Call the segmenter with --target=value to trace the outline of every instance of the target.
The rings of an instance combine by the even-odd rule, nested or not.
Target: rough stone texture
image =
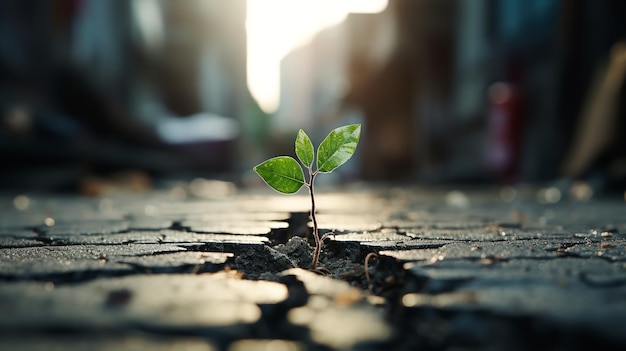
[[[49,240],[53,244],[104,244],[108,245],[117,244],[129,244],[133,243],[140,244],[177,244],[204,243],[208,242],[233,244],[237,243],[244,244],[262,244],[269,241],[267,237],[237,234],[233,235],[222,235],[190,232],[166,229],[158,231],[134,231],[123,233],[117,233],[100,235],[66,236],[53,238]]]
[[[311,335],[314,341],[325,346],[340,349],[350,349],[359,344],[372,344],[388,340],[391,334],[390,326],[385,322],[383,314],[365,301],[361,292],[357,289],[344,282],[339,281],[297,268],[284,271],[282,275],[293,275],[303,282],[306,289],[310,295],[307,305],[291,309],[287,317],[292,324],[307,326],[311,331]]]
[[[31,239],[16,237],[4,236],[0,236],[0,248],[4,248],[25,247],[30,247],[44,245],[44,244],[40,242],[35,239]]]
[[[277,283],[262,281],[247,281],[223,274],[207,275],[141,275],[118,278],[104,278],[81,284],[68,286],[51,286],[45,283],[20,282],[3,284],[0,288],[0,308],[3,312],[0,318],[0,326],[3,330],[44,329],[49,325],[58,329],[83,330],[124,330],[129,327],[190,329],[199,328],[236,326],[254,323],[261,319],[261,311],[257,304],[279,303],[287,298],[286,286]]]
[[[520,188],[513,201],[503,201],[496,189],[461,190],[356,186],[352,189],[318,194],[320,233],[331,233],[321,253],[320,266],[332,270],[327,277],[302,269],[310,266],[312,240],[308,226],[308,195],[282,196],[270,192],[256,193],[240,192],[231,197],[172,199],[167,191],[96,198],[50,195],[30,195],[17,206],[13,196],[0,196],[0,350],[77,350],[142,349],[255,350],[278,349],[300,350],[331,349],[388,350],[493,349],[626,349],[626,225],[626,206],[622,198],[607,198],[581,202],[563,200],[555,204],[539,203],[531,188]]]
[[[55,220],[55,224],[52,226],[39,226],[36,228],[47,237],[64,236],[83,235],[106,234],[128,231],[128,222],[124,221],[102,221],[98,220],[88,221],[61,221]]]
[[[272,221],[251,221],[247,222],[243,221],[233,222],[215,222],[192,220],[185,220],[180,224],[184,227],[189,228],[191,232],[206,233],[231,234],[256,235],[267,235],[274,229],[287,228],[288,224],[284,222]]]
[[[121,258],[129,256],[143,256],[171,252],[184,251],[185,249],[174,245],[146,244],[127,244],[123,245],[86,245],[54,246],[1,249],[0,254],[0,268],[1,274],[15,277],[74,272],[80,272],[98,270],[117,270],[125,267],[117,261]]]

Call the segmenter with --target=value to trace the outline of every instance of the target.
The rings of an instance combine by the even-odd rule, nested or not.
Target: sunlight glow
[[[280,91],[280,60],[293,49],[306,43],[313,38],[315,34],[323,29],[337,24],[343,21],[349,13],[375,13],[383,11],[387,6],[387,0],[248,0],[246,28],[247,32],[247,64],[248,86],[252,94],[263,110],[269,113],[273,112],[278,108]]]

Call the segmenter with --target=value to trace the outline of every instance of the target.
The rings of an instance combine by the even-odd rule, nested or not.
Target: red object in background
[[[521,147],[523,120],[521,92],[514,84],[502,82],[498,82],[493,84],[489,89],[488,95],[489,97],[489,134],[488,139],[487,162],[490,169],[493,175],[503,181],[511,181],[517,178],[519,174],[522,154]]]

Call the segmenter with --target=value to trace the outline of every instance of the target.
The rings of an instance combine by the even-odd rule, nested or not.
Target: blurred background
[[[328,178],[336,183],[360,180],[417,183],[516,185],[522,183],[551,184],[584,200],[595,193],[624,193],[626,185],[625,99],[626,49],[626,2],[617,0],[175,0],[0,0],[0,187],[5,189],[40,188],[99,194],[112,184],[140,191],[161,179],[222,179],[246,186],[260,185],[250,167],[274,155],[294,155],[293,144],[297,130],[303,128],[317,145],[332,128],[349,123],[363,123],[361,142],[354,159]]]

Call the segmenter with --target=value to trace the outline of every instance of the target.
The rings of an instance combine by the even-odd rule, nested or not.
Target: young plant
[[[311,210],[310,214],[313,224],[313,233],[315,241],[315,246],[311,268],[316,270],[323,242],[326,237],[319,237],[314,194],[314,179],[320,173],[330,173],[350,159],[356,149],[360,136],[361,124],[353,124],[334,129],[320,144],[315,155],[313,144],[310,139],[304,131],[300,128],[295,143],[295,152],[302,165],[293,158],[288,156],[280,156],[272,158],[254,167],[254,171],[273,189],[284,194],[295,194],[303,185],[308,189],[311,200]],[[304,175],[304,169],[308,170],[308,182]],[[312,166],[316,160],[315,170]]]

